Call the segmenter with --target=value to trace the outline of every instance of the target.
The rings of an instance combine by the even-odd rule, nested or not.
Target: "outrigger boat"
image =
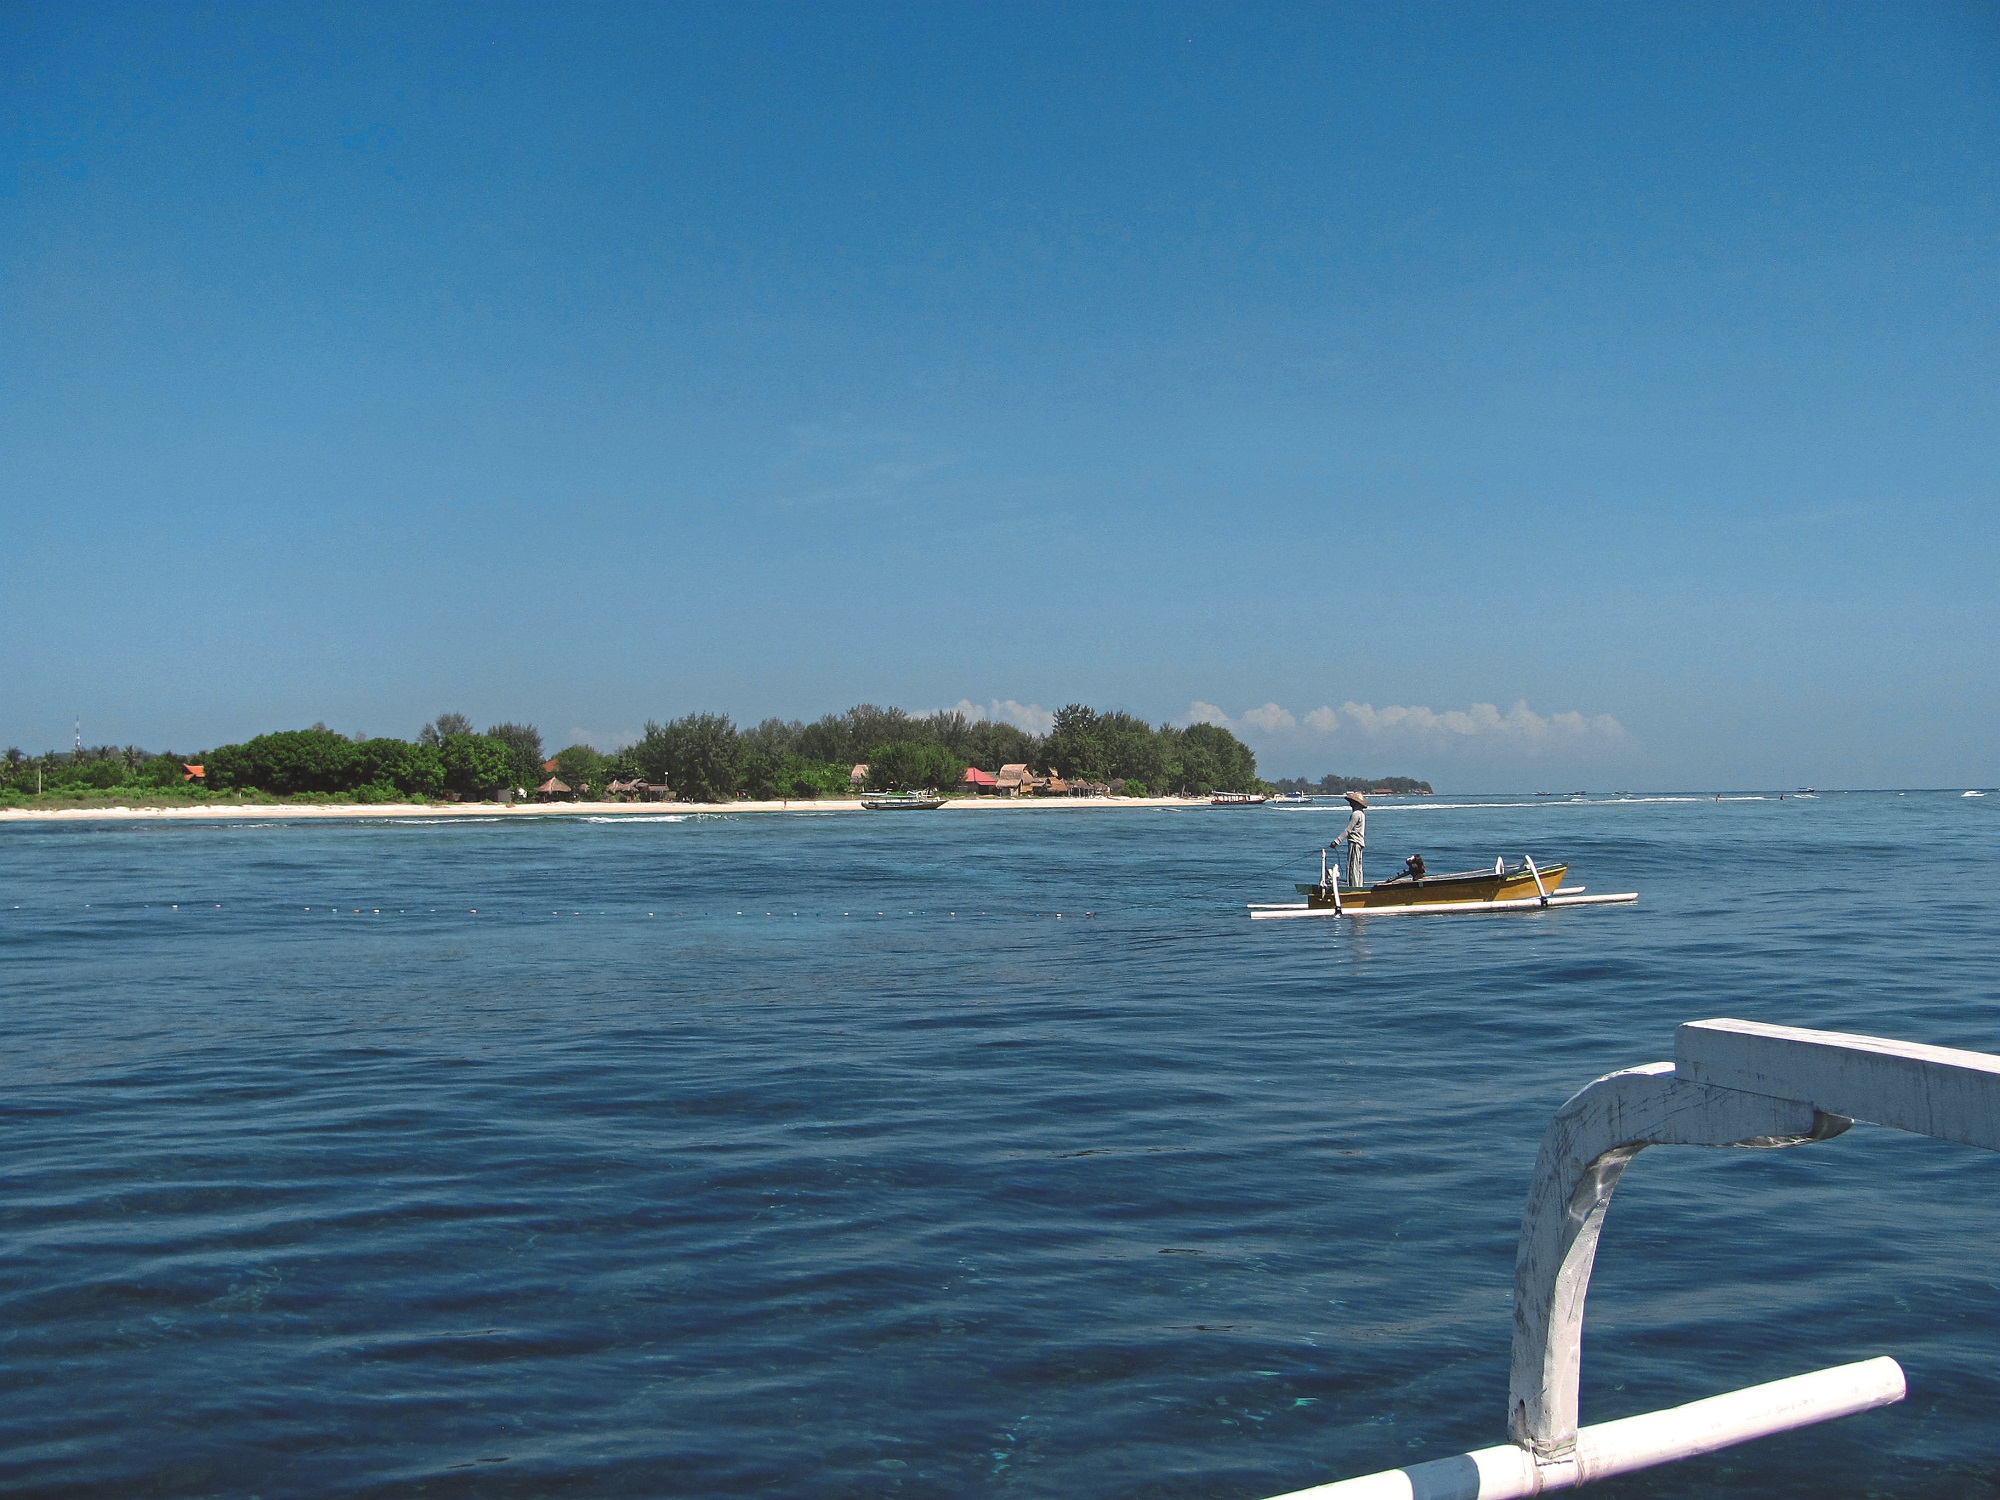
[[[1211,806],[1222,807],[1250,806],[1261,805],[1271,800],[1269,794],[1245,792],[1220,792],[1212,794],[1209,800]]]
[[[863,809],[880,811],[903,810],[933,810],[943,807],[945,800],[942,796],[923,793],[887,793],[864,798],[862,802]]]
[[[1633,903],[1638,893],[1586,894],[1583,887],[1562,886],[1568,867],[1565,861],[1540,868],[1530,856],[1510,868],[1501,857],[1491,869],[1432,875],[1425,870],[1421,856],[1413,856],[1402,875],[1365,887],[1343,888],[1321,850],[1321,880],[1316,884],[1299,883],[1295,889],[1307,899],[1302,903],[1250,904],[1253,921],[1287,917],[1392,914],[1435,914],[1482,911],[1533,910],[1559,906]]]

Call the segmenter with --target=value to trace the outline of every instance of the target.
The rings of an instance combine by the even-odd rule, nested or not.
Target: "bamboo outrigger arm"
[[[1597,1244],[1611,1198],[1628,1164],[1644,1147],[1668,1145],[1779,1148],[1830,1138],[1850,1128],[1851,1119],[1822,1113],[1808,1103],[1691,1083],[1677,1076],[1675,1064],[1663,1062],[1610,1074],[1591,1083],[1559,1109],[1542,1141],[1517,1251],[1513,1345],[1509,1399],[1509,1437],[1545,1465],[1573,1461],[1578,1435],[1578,1392],[1583,1314]]]
[[[1713,1019],[1679,1026],[1674,1061],[1611,1073],[1590,1084],[1556,1112],[1541,1145],[1518,1244],[1507,1444],[1452,1458],[1295,1492],[1279,1500],[1508,1500],[1565,1488],[1891,1403],[1906,1393],[1902,1371],[1891,1358],[1874,1358],[1593,1427],[1579,1427],[1578,1398],[1583,1313],[1595,1251],[1612,1195],[1629,1161],[1649,1145],[1778,1148],[1833,1138],[1858,1120],[2000,1151],[2000,1057],[1881,1038]]]

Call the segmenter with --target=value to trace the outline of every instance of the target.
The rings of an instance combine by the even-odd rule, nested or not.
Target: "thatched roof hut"
[[[1002,766],[995,783],[996,789],[1003,794],[1016,796],[1025,794],[1034,788],[1035,779],[1026,763],[1016,763]]]
[[[571,788],[559,779],[552,776],[536,788],[537,795],[542,801],[573,800],[574,794]]]

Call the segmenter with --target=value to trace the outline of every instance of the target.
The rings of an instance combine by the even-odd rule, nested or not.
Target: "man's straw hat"
[[[1359,792],[1350,791],[1344,794],[1346,800],[1350,806],[1359,809],[1365,809],[1368,805],[1365,797]]]

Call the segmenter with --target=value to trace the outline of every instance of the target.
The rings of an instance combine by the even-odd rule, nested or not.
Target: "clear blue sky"
[[[191,749],[301,723],[406,735],[442,708],[611,740],[692,708],[805,718],[852,703],[1117,706],[1152,717],[1224,716],[1258,747],[1266,773],[1409,771],[1451,787],[1986,784],[1999,780],[2000,9],[1992,5],[11,5],[0,18],[0,742],[63,747],[80,712],[86,739]]]

